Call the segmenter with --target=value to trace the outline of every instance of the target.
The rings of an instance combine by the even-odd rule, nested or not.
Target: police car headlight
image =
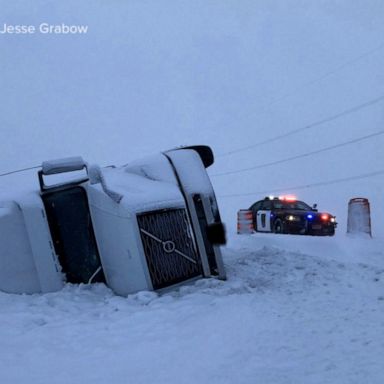
[[[298,216],[292,215],[288,215],[287,217],[286,215],[286,220],[288,221],[295,222],[300,221],[300,217]]]

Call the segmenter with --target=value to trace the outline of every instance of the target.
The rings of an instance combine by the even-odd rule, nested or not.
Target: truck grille
[[[152,282],[153,288],[158,289],[166,287],[200,275],[202,274],[201,266],[201,262],[196,250],[187,214],[185,209],[169,209],[145,213],[137,216],[142,242]]]

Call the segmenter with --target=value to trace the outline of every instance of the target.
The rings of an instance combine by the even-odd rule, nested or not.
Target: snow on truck
[[[197,278],[214,276],[225,280],[225,273],[220,248],[225,242],[225,233],[213,189],[206,170],[214,161],[212,150],[206,146],[194,146],[174,149],[119,167],[109,167],[89,166],[79,157],[44,162],[38,173],[40,188],[0,202],[0,290],[12,293],[33,293],[59,291],[65,283],[82,283],[105,282],[116,294],[125,295],[142,290],[161,290]]]

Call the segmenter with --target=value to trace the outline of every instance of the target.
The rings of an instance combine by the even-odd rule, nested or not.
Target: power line
[[[6,173],[0,174],[0,177],[3,176],[9,175],[17,173],[26,171],[36,169],[41,168],[41,165],[37,166],[35,166],[12,171]]]
[[[278,101],[281,101],[295,92],[305,87],[312,85],[321,81],[330,76],[351,65],[375,53],[380,50],[384,48],[384,44],[383,42],[376,47],[348,60],[324,73],[316,78],[307,82],[302,83],[289,92],[280,95],[269,101],[270,102],[263,107],[265,109],[269,107]],[[227,152],[217,156],[218,157],[233,153],[239,151],[237,150],[235,151]],[[238,149],[242,151],[242,148]]]
[[[384,174],[384,170],[379,170],[377,171],[360,175],[326,181],[319,182],[310,184],[297,186],[286,188],[281,188],[272,190],[256,191],[247,193],[233,194],[222,195],[218,195],[219,198],[224,198],[237,197],[255,195],[262,194],[266,194],[278,192],[284,192],[309,188],[321,186],[341,183],[356,180],[372,177],[379,175]]]
[[[358,105],[354,106],[339,113],[332,115],[308,125],[288,132],[284,134],[278,135],[268,139],[246,146],[230,151],[217,155],[218,158],[227,156],[243,151],[247,150],[266,144],[276,141],[313,128],[335,120],[363,109],[374,105],[384,100],[384,95],[381,96]]]
[[[360,137],[341,143],[326,147],[313,151],[297,155],[279,160],[250,167],[221,173],[213,174],[209,176],[213,177],[218,177],[233,174],[241,173],[258,169],[279,164],[298,159],[315,155],[324,152],[336,149],[345,146],[353,144],[379,136],[384,134],[384,130],[375,133]]]
[[[332,75],[349,66],[373,54],[380,50],[384,47],[384,43],[381,44],[372,49],[361,54],[337,66],[314,79],[307,82],[303,83],[295,88],[291,91],[281,95],[272,100],[268,105],[269,106],[287,97],[298,90],[303,88],[317,83]]]

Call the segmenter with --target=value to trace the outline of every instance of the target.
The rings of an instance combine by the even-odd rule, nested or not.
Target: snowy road
[[[384,320],[384,241],[380,239],[352,239],[341,236],[326,238],[258,234],[251,236],[232,236],[224,254],[228,277],[226,282],[206,278],[162,296],[149,292],[142,292],[125,298],[116,296],[104,286],[68,286],[61,292],[34,296],[0,294],[0,341],[0,383],[209,383],[349,383],[383,383],[384,369],[382,364]]]

